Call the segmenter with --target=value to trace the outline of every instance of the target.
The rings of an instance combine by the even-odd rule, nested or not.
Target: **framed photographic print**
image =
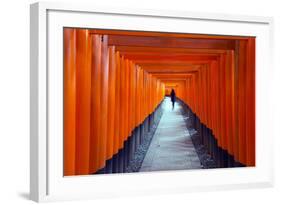
[[[31,5],[31,77],[31,149],[30,153],[31,169],[30,198],[36,201],[64,200],[158,193],[167,193],[235,188],[263,187],[272,185],[273,181],[272,145],[273,141],[270,129],[270,117],[264,108],[268,106],[271,73],[272,19],[267,17],[238,16],[189,12],[99,8],[92,5],[81,5],[54,3],[37,3]]]

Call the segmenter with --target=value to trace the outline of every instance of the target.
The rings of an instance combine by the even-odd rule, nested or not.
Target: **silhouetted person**
[[[174,106],[176,99],[176,95],[174,90],[173,88],[170,94],[173,108],[174,110]]]

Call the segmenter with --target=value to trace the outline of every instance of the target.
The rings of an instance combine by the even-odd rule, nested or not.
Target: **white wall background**
[[[28,200],[29,184],[29,4],[36,1],[24,0],[11,0],[0,3],[0,22],[1,24],[0,31],[0,124],[0,204],[31,204],[32,202]],[[274,80],[275,88],[272,92],[272,107],[268,108],[273,111],[272,119],[272,129],[274,129],[275,141],[275,178],[276,184],[274,188],[214,192],[181,194],[164,196],[150,196],[130,198],[124,198],[77,202],[66,202],[72,204],[149,204],[214,204],[233,204],[244,203],[253,204],[257,203],[266,204],[280,204],[281,200],[281,146],[280,118],[281,114],[280,110],[281,102],[280,98],[281,80],[281,63],[280,59],[281,47],[281,14],[280,10],[281,6],[278,0],[263,0],[259,1],[245,0],[231,0],[233,1],[219,0],[206,1],[200,0],[172,0],[168,1],[160,0],[99,0],[91,0],[91,2],[101,6],[136,8],[143,8],[171,10],[179,10],[236,14],[270,16],[274,17],[275,22],[274,35],[275,37],[274,42],[275,64],[274,68],[268,68],[268,72],[274,72],[275,78]]]

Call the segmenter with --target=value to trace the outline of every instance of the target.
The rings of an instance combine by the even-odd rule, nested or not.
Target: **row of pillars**
[[[177,96],[191,109],[195,116],[195,125],[203,138],[202,142],[208,146],[217,147],[221,149],[220,154],[212,154],[215,156],[223,155],[225,159],[227,152],[231,157],[225,161],[230,161],[229,164],[233,164],[233,161],[238,162],[247,166],[255,166],[255,38],[249,37],[248,39],[236,40],[236,45],[234,50],[226,50],[217,55],[217,59],[209,62],[203,65],[196,71],[190,74],[183,83],[176,88]]]
[[[152,114],[163,99],[164,95],[164,84],[132,61],[124,57],[120,52],[116,50],[114,45],[109,45],[108,39],[108,35],[97,34],[93,31],[86,29],[64,28],[64,176],[79,175],[86,175],[95,173],[102,169],[111,170],[111,164],[113,156],[122,156],[126,159],[127,155],[117,153],[127,152],[129,144],[129,137],[135,135],[144,136],[146,131],[138,131],[142,134],[134,134],[135,130],[142,130],[145,125]],[[137,146],[139,142],[133,144]],[[133,148],[129,151],[133,153]],[[135,137],[138,139],[142,137]]]
[[[162,107],[162,103],[157,106],[157,107],[154,112],[149,115],[144,121],[144,122],[134,129],[131,136],[130,135],[126,141],[124,141],[124,143],[123,148],[119,150],[117,154],[116,154],[110,159],[106,161],[106,166],[95,173],[92,174],[101,174],[122,173],[126,173],[131,171],[127,168],[133,163],[132,161],[135,157],[135,155],[141,145],[146,141],[149,136],[149,135],[153,135],[161,118],[163,112]]]
[[[229,150],[223,149],[220,145],[219,147],[217,139],[214,135],[212,129],[211,129],[203,123],[197,115],[193,112],[189,106],[185,104],[182,100],[178,98],[178,102],[182,104],[183,110],[187,115],[189,119],[188,120],[187,129],[193,128],[197,131],[191,135],[196,135],[196,140],[198,140],[199,144],[204,146],[211,158],[214,160],[217,168],[243,167],[247,165],[244,164],[239,162],[240,161],[235,160],[234,156],[227,151]]]

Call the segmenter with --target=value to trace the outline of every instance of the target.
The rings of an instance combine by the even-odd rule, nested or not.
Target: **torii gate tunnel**
[[[243,36],[228,36],[193,34],[114,30],[107,30],[72,28],[64,28],[64,176],[85,175],[97,173],[119,173],[125,172],[139,147],[144,143],[148,133],[154,132],[164,112],[162,106],[165,96],[170,95],[171,89],[175,90],[177,101],[181,103],[189,113],[190,122],[199,135],[200,142],[207,148],[208,152],[220,167],[255,166],[255,37]]]

